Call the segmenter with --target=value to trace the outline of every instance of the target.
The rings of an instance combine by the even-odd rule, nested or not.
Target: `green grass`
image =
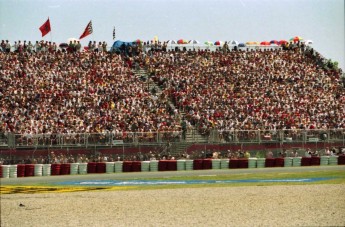
[[[166,179],[173,180],[231,180],[254,179],[263,179],[261,180],[270,179],[278,179],[301,178],[338,178],[344,180],[345,184],[345,172],[342,170],[327,170],[325,171],[320,171],[298,172],[283,172],[261,173],[254,172],[252,173],[246,173],[226,174],[214,175],[216,176],[210,175],[188,176],[176,176],[172,177],[154,178],[146,178],[142,180],[168,180]],[[130,178],[125,180],[131,180]]]
[[[318,170],[316,171],[286,172],[258,173],[259,172],[247,173],[230,173],[226,172],[216,175],[202,175],[202,171],[199,176],[177,176],[165,177],[139,178],[142,180],[158,181],[161,180],[174,180],[178,181],[185,180],[217,180],[221,181],[226,180],[256,180],[291,179],[318,178],[330,178],[329,180],[325,180],[313,182],[255,182],[233,183],[194,184],[186,184],[180,185],[174,184],[164,185],[120,186],[102,186],[98,185],[92,186],[68,185],[56,185],[50,182],[41,182],[33,185],[29,183],[12,185],[8,185],[4,187],[1,187],[1,191],[5,192],[7,190],[15,190],[18,188],[24,187],[22,193],[26,191],[25,187],[34,187],[30,190],[34,192],[36,187],[38,192],[39,190],[48,191],[43,187],[51,187],[58,190],[63,188],[67,189],[62,191],[98,190],[142,190],[165,189],[194,188],[199,188],[228,187],[257,186],[295,185],[332,184],[345,184],[345,170]],[[120,180],[124,181],[130,181],[138,178],[129,178]],[[109,178],[114,179],[110,175]],[[65,181],[69,181],[67,177]]]

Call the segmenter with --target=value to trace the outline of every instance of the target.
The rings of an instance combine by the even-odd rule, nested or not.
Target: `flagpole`
[[[52,42],[52,31],[50,26],[50,42]],[[49,23],[50,25],[50,20],[48,16]]]
[[[96,41],[94,37],[93,25],[92,28],[92,33],[93,41]],[[92,24],[92,20],[90,20],[91,22]],[[96,44],[97,46],[97,41]]]

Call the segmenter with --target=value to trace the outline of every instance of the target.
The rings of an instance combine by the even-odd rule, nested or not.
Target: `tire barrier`
[[[302,158],[300,157],[294,157],[293,160],[293,167],[296,167],[301,166],[301,162]]]
[[[235,169],[239,168],[239,160],[237,159],[230,159],[229,164],[229,168],[231,169]]]
[[[26,164],[25,167],[25,177],[36,176],[34,175],[35,171],[35,165],[33,164]]]
[[[311,166],[311,157],[302,157],[301,162],[301,166]]]
[[[2,165],[2,177],[5,178],[9,178],[10,171],[9,168],[10,170],[10,165]]]
[[[330,156],[329,159],[329,165],[337,165],[338,163],[338,156]]]
[[[115,172],[118,173],[123,172],[123,162],[121,161],[117,161],[117,163],[116,161],[114,165],[115,167]]]
[[[77,175],[79,170],[79,163],[71,163],[70,166],[70,174],[73,175]]]
[[[65,164],[61,164],[60,175],[70,175],[70,171],[71,165],[68,163],[63,163]]]
[[[201,164],[203,164],[203,160],[201,159],[195,159],[193,162],[193,170],[202,170],[203,165]]]
[[[9,177],[12,178],[17,178],[17,165],[10,165],[9,170]]]
[[[293,159],[292,157],[285,157],[284,160],[284,167],[292,167]]]
[[[25,165],[23,164],[18,164],[17,167],[17,177],[25,177]]]
[[[86,174],[87,174],[87,170],[88,164],[86,163],[80,163],[79,166],[79,171],[78,169],[79,174],[83,175]]]
[[[194,166],[194,161],[193,160],[189,160],[189,159],[185,161],[186,166],[186,170],[193,170]]]
[[[264,158],[258,158],[257,161],[257,168],[264,168],[265,166],[266,159]]]
[[[186,160],[177,160],[177,171],[182,171],[186,170]]]
[[[136,172],[174,171],[212,169],[222,169],[253,168],[274,167],[316,166],[321,165],[345,165],[345,156],[323,156],[319,157],[306,157],[266,158],[257,158],[225,159],[207,159],[185,160],[159,160],[143,161],[105,162],[77,163],[55,164],[29,164],[7,165],[0,165],[0,177],[5,178],[27,177],[34,176],[67,175],[71,174],[72,175],[92,173],[103,173]]]
[[[115,162],[106,162],[106,173],[114,173],[115,171]]]
[[[140,172],[141,170],[141,161],[133,161],[132,164],[132,172]]]
[[[222,166],[219,168],[224,169],[229,169],[229,159],[221,159],[220,165]]]
[[[204,159],[202,162],[202,169],[206,170],[207,169],[212,169],[212,159]]]
[[[284,158],[276,158],[275,161],[275,167],[284,167]]]
[[[168,160],[167,163],[167,170],[170,171],[177,171],[177,161],[175,160]]]
[[[51,175],[60,175],[61,168],[61,164],[51,164]]]
[[[248,159],[244,158],[240,158],[242,159],[238,159],[238,168],[248,168]]]
[[[96,165],[96,173],[106,173],[106,163],[102,162],[98,162]]]
[[[212,162],[212,169],[220,169],[221,167],[221,160],[219,159],[213,159],[211,160]]]
[[[311,166],[319,166],[320,164],[320,157],[312,157],[311,160]]]
[[[43,164],[42,173],[43,176],[50,176],[51,174],[51,164]]]
[[[341,156],[339,156],[338,159],[338,165],[345,165],[345,156],[343,155]]]
[[[158,171],[158,161],[156,160],[151,160],[150,163],[150,171],[154,172]]]
[[[256,168],[257,162],[257,158],[249,158],[248,161],[248,168]]]
[[[160,160],[158,163],[158,171],[167,171],[167,162],[164,160]]]
[[[93,162],[89,162],[91,163],[87,163],[87,173],[96,173],[97,165],[97,163]]]
[[[150,171],[150,161],[143,161],[141,164],[141,172],[146,172]]]
[[[43,164],[35,164],[34,167],[34,176],[43,176]]]
[[[273,158],[266,158],[265,163],[265,167],[275,167],[275,159]]]
[[[132,172],[132,161],[124,161],[123,164],[123,172]]]
[[[329,156],[321,156],[320,159],[320,165],[324,166],[325,165],[329,165]]]

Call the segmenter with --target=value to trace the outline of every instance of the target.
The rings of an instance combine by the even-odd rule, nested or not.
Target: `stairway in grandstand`
[[[194,144],[204,144],[208,142],[208,137],[201,135],[198,131],[193,128],[188,130],[187,130],[185,139],[182,139],[182,142],[176,143],[173,146],[170,152],[171,155],[175,157],[181,157],[181,155],[186,153],[189,146],[193,145]]]
[[[185,138],[182,138],[182,141],[178,143],[175,143],[170,151],[170,154],[175,157],[181,157],[181,155],[186,153],[188,147],[194,144],[203,144],[208,142],[208,137],[206,136],[201,135],[197,129],[193,126],[189,127],[186,132]],[[180,112],[181,118],[182,119],[183,119],[185,115],[185,112],[183,111]]]
[[[184,139],[183,137],[181,141],[182,142],[174,143],[170,150],[170,155],[174,156],[175,157],[179,157],[183,154],[186,153],[187,148],[193,144],[200,144],[207,143],[208,141],[208,137],[206,136],[201,135],[198,131],[194,126],[191,126],[187,131]],[[135,69],[137,70],[133,70],[134,75],[141,78],[144,81],[146,81],[148,92],[155,93],[158,97],[162,92],[162,91],[160,87],[150,78],[149,77],[146,70],[144,69]],[[185,115],[185,111],[180,111],[180,119],[183,119]],[[176,109],[176,108],[172,102],[169,102],[172,109]]]

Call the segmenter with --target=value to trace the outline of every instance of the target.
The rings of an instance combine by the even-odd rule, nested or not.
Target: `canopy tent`
[[[136,43],[134,42],[127,42],[118,40],[114,42],[112,46],[110,51],[112,52],[119,51],[120,51],[120,47],[124,44],[125,46],[129,45],[130,46],[134,46],[132,45]]]

